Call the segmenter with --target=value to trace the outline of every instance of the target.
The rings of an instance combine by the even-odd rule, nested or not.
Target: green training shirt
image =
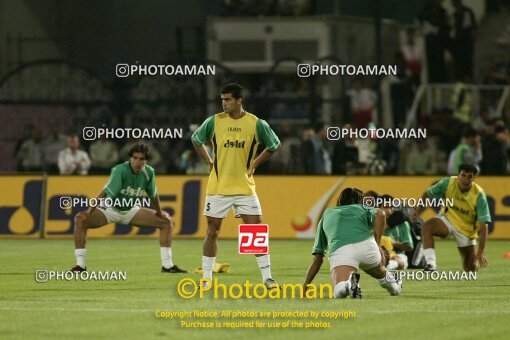
[[[374,226],[376,209],[372,208],[366,208],[359,203],[354,205],[338,206],[332,208],[328,208],[324,213],[319,223],[312,254],[324,254],[328,249],[328,255],[330,255],[343,246],[364,241],[372,237]]]
[[[404,243],[412,248],[414,248],[413,242],[411,234],[411,228],[410,223],[406,221],[392,228],[389,228],[384,231],[384,235],[389,237],[398,242]],[[400,249],[394,247],[394,251],[398,254],[404,253],[404,251]]]
[[[135,206],[137,200],[139,200],[146,196],[153,198],[157,195],[157,189],[155,183],[155,171],[151,166],[145,165],[143,170],[139,174],[135,174],[131,168],[130,162],[126,161],[113,167],[108,181],[103,190],[106,194],[107,197],[112,199],[116,202],[127,203],[125,204],[116,204],[112,207],[120,211],[126,211]]]

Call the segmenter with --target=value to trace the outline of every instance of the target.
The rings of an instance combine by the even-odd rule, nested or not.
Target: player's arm
[[[156,215],[158,215],[160,217],[164,218],[164,215],[160,205],[160,201],[159,196],[157,193],[154,197],[155,198],[151,198],[151,201],[153,205],[155,210],[156,210]]]
[[[204,144],[206,140],[210,140],[213,136],[214,132],[214,115],[205,120],[203,124],[193,133],[191,139],[194,147],[196,151],[204,161],[208,164],[210,171],[212,170],[213,165],[213,161],[210,156]]]
[[[441,180],[429,188],[427,190],[421,197],[422,201],[426,201],[427,199],[434,198],[444,198],[449,183],[450,177],[446,177]],[[421,215],[426,208],[426,204],[418,206],[410,217],[411,222],[412,222]]]
[[[383,209],[377,209],[376,214],[375,212],[374,229],[374,238],[379,249],[381,256],[381,263],[384,264],[385,262],[385,258],[383,249],[381,247],[381,240],[384,230],[386,226],[386,215]]]
[[[106,198],[106,194],[103,189],[96,197],[96,202],[100,202],[98,201],[102,200],[105,196]],[[96,206],[92,206],[85,212],[88,214],[92,214],[92,213],[96,208]]]
[[[479,239],[479,244],[476,256],[476,260],[479,264],[482,267],[486,267],[488,266],[488,262],[486,258],[484,253],[485,249],[488,232],[488,224],[483,222],[480,222],[480,228],[478,233]]]
[[[204,161],[208,164],[210,172],[212,169],[213,165],[213,161],[208,152],[204,144],[203,144],[200,146],[199,146],[193,142],[194,148],[196,151]]]
[[[478,232],[479,240],[479,244],[476,256],[476,260],[481,267],[487,267],[488,263],[484,253],[488,234],[488,223],[491,222],[491,218],[489,209],[488,204],[485,193],[482,192],[477,198],[476,210],[477,218],[480,224],[480,227]]]
[[[325,251],[327,247],[327,239],[323,229],[323,220],[321,219],[317,227],[317,231],[314,244],[312,253],[314,257],[310,266],[308,269],[303,286],[304,293],[306,293],[307,287],[313,280],[319,271],[322,265]]]
[[[270,127],[266,121],[259,119],[256,125],[256,133],[259,141],[261,141],[266,147],[260,155],[254,160],[250,174],[251,177],[257,168],[263,163],[269,159],[273,154],[281,145],[280,141],[274,131]]]
[[[255,159],[253,163],[251,173],[250,171],[250,176],[253,176],[254,173],[256,168],[257,168],[263,163],[266,161],[273,155],[274,151],[270,151],[267,147],[266,149],[264,149],[262,153]]]
[[[303,285],[303,290],[305,294],[309,284],[311,284],[317,274],[321,268],[324,258],[324,254],[322,253],[316,253],[318,254],[313,254],[314,257],[310,266],[308,269],[306,276],[305,281]]]
[[[395,248],[408,252],[408,251],[412,251],[413,248],[406,243],[400,242],[392,239],[392,246]]]
[[[376,214],[375,212],[374,233],[374,237],[377,244],[380,247],[381,242],[381,238],[383,234],[384,229],[386,225],[386,218],[384,210],[378,208]]]
[[[160,201],[155,181],[155,173],[152,173],[148,184],[146,187],[146,191],[149,197],[151,198],[151,202],[153,206],[156,211],[156,215],[162,218],[167,218],[168,214],[161,209]]]

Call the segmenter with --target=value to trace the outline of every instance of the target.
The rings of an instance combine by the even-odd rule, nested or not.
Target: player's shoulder
[[[215,114],[208,118],[211,119],[226,119],[230,116],[226,113],[224,112],[220,112]]]
[[[483,194],[485,193],[483,188],[479,185],[477,183],[473,182],[472,185],[472,189],[474,194],[477,195],[484,193]]]
[[[348,204],[350,205],[337,206],[329,208],[325,211],[336,212],[351,212],[349,213],[358,212],[365,212],[372,209],[364,207],[362,204]]]
[[[262,122],[262,120],[258,118],[255,114],[245,111],[245,115],[248,119],[256,121],[261,120]]]
[[[147,164],[145,164],[145,167],[144,167],[146,171],[150,174],[154,175],[155,174],[155,170],[151,165]]]
[[[127,171],[130,170],[130,166],[129,161],[124,161],[126,162],[120,163],[116,165],[111,168],[111,172],[122,173]]]

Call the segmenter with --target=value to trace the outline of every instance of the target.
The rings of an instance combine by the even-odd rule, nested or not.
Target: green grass
[[[0,339],[21,338],[94,338],[98,339],[127,338],[161,339],[178,338],[195,339],[229,337],[238,339],[260,337],[264,339],[292,338],[325,339],[369,337],[383,339],[434,339],[438,338],[459,339],[508,339],[510,308],[510,259],[501,258],[504,252],[510,252],[510,241],[489,241],[487,252],[489,267],[479,272],[477,281],[447,282],[429,281],[423,282],[405,281],[401,297],[391,297],[369,276],[362,274],[361,283],[364,296],[362,300],[307,299],[265,300],[245,299],[213,299],[210,294],[205,298],[184,299],[178,296],[176,289],[178,280],[186,277],[199,278],[197,274],[160,274],[159,248],[156,240],[89,240],[87,262],[89,270],[127,270],[127,281],[52,281],[45,283],[35,283],[34,274],[36,269],[65,270],[74,264],[73,242],[69,240],[0,240]],[[208,311],[239,310],[260,312],[265,311],[357,311],[357,318],[331,320],[319,319],[331,323],[330,329],[182,329],[178,320],[155,318],[155,310],[170,311],[204,310]],[[313,241],[275,241],[271,242],[273,275],[280,283],[301,283],[311,259],[310,251]],[[236,241],[222,240],[219,244],[218,262],[229,262],[232,266],[231,273],[215,275],[224,283],[261,282],[260,274],[253,256],[237,255]],[[183,268],[193,269],[201,265],[202,240],[176,240],[173,247],[174,261]],[[455,244],[451,241],[436,242],[438,263],[441,270],[460,270],[460,260]],[[328,267],[326,263],[314,283],[328,283]],[[269,321],[284,321],[290,318]]]

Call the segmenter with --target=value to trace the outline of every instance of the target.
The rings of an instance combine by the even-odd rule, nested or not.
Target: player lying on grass
[[[86,271],[85,257],[87,252],[85,248],[87,229],[92,228],[98,228],[110,223],[128,224],[142,228],[160,228],[160,246],[162,265],[162,272],[173,273],[187,273],[172,262],[171,241],[171,234],[173,226],[173,219],[165,212],[161,210],[155,182],[155,173],[153,168],[146,163],[150,157],[150,150],[146,144],[134,144],[129,151],[129,161],[119,164],[112,168],[109,180],[97,198],[111,198],[113,202],[125,204],[126,205],[115,205],[111,207],[92,207],[85,211],[78,213],[75,217],[74,239],[75,243],[75,252],[77,264],[70,270],[75,271]],[[136,205],[136,200],[140,201],[147,194],[151,199],[154,210]]]
[[[306,291],[307,285],[311,283],[322,266],[324,255],[327,248],[329,256],[331,279],[334,286],[334,298],[344,298],[349,295],[354,298],[361,298],[361,291],[359,287],[359,274],[357,273],[360,268],[377,280],[380,285],[392,295],[400,295],[402,281],[392,282],[386,280],[386,269],[383,265],[383,252],[380,246],[381,238],[385,225],[385,212],[381,209],[367,208],[362,205],[363,194],[360,190],[353,188],[347,188],[342,191],[338,200],[338,206],[326,210],[319,223],[312,253],[314,257],[311,265],[308,270],[304,284],[304,290]]]
[[[462,163],[459,167],[459,175],[444,178],[427,190],[423,195],[423,200],[430,197],[437,198],[453,199],[453,207],[443,207],[441,212],[437,216],[430,219],[423,224],[422,238],[425,258],[427,263],[424,271],[436,271],[436,259],[434,245],[434,236],[445,237],[452,234],[456,240],[463,266],[464,271],[477,271],[477,262],[482,267],[486,267],[488,263],[484,253],[488,231],[487,225],[491,220],[487,200],[483,189],[473,181],[478,171],[475,166]],[[413,218],[417,217],[424,211],[425,207],[418,207],[414,213]],[[475,252],[476,240],[479,236],[481,244]]]
[[[392,248],[395,253],[389,260],[387,267],[388,270],[401,269],[408,269],[408,259],[405,253],[407,251],[412,251],[414,246],[411,234],[411,225],[406,220],[396,225],[390,225],[387,219],[387,227],[384,231],[384,236],[390,237]],[[388,217],[393,214],[394,210],[390,203],[393,201],[393,196],[385,194],[381,196],[383,199],[383,204],[382,208]]]

